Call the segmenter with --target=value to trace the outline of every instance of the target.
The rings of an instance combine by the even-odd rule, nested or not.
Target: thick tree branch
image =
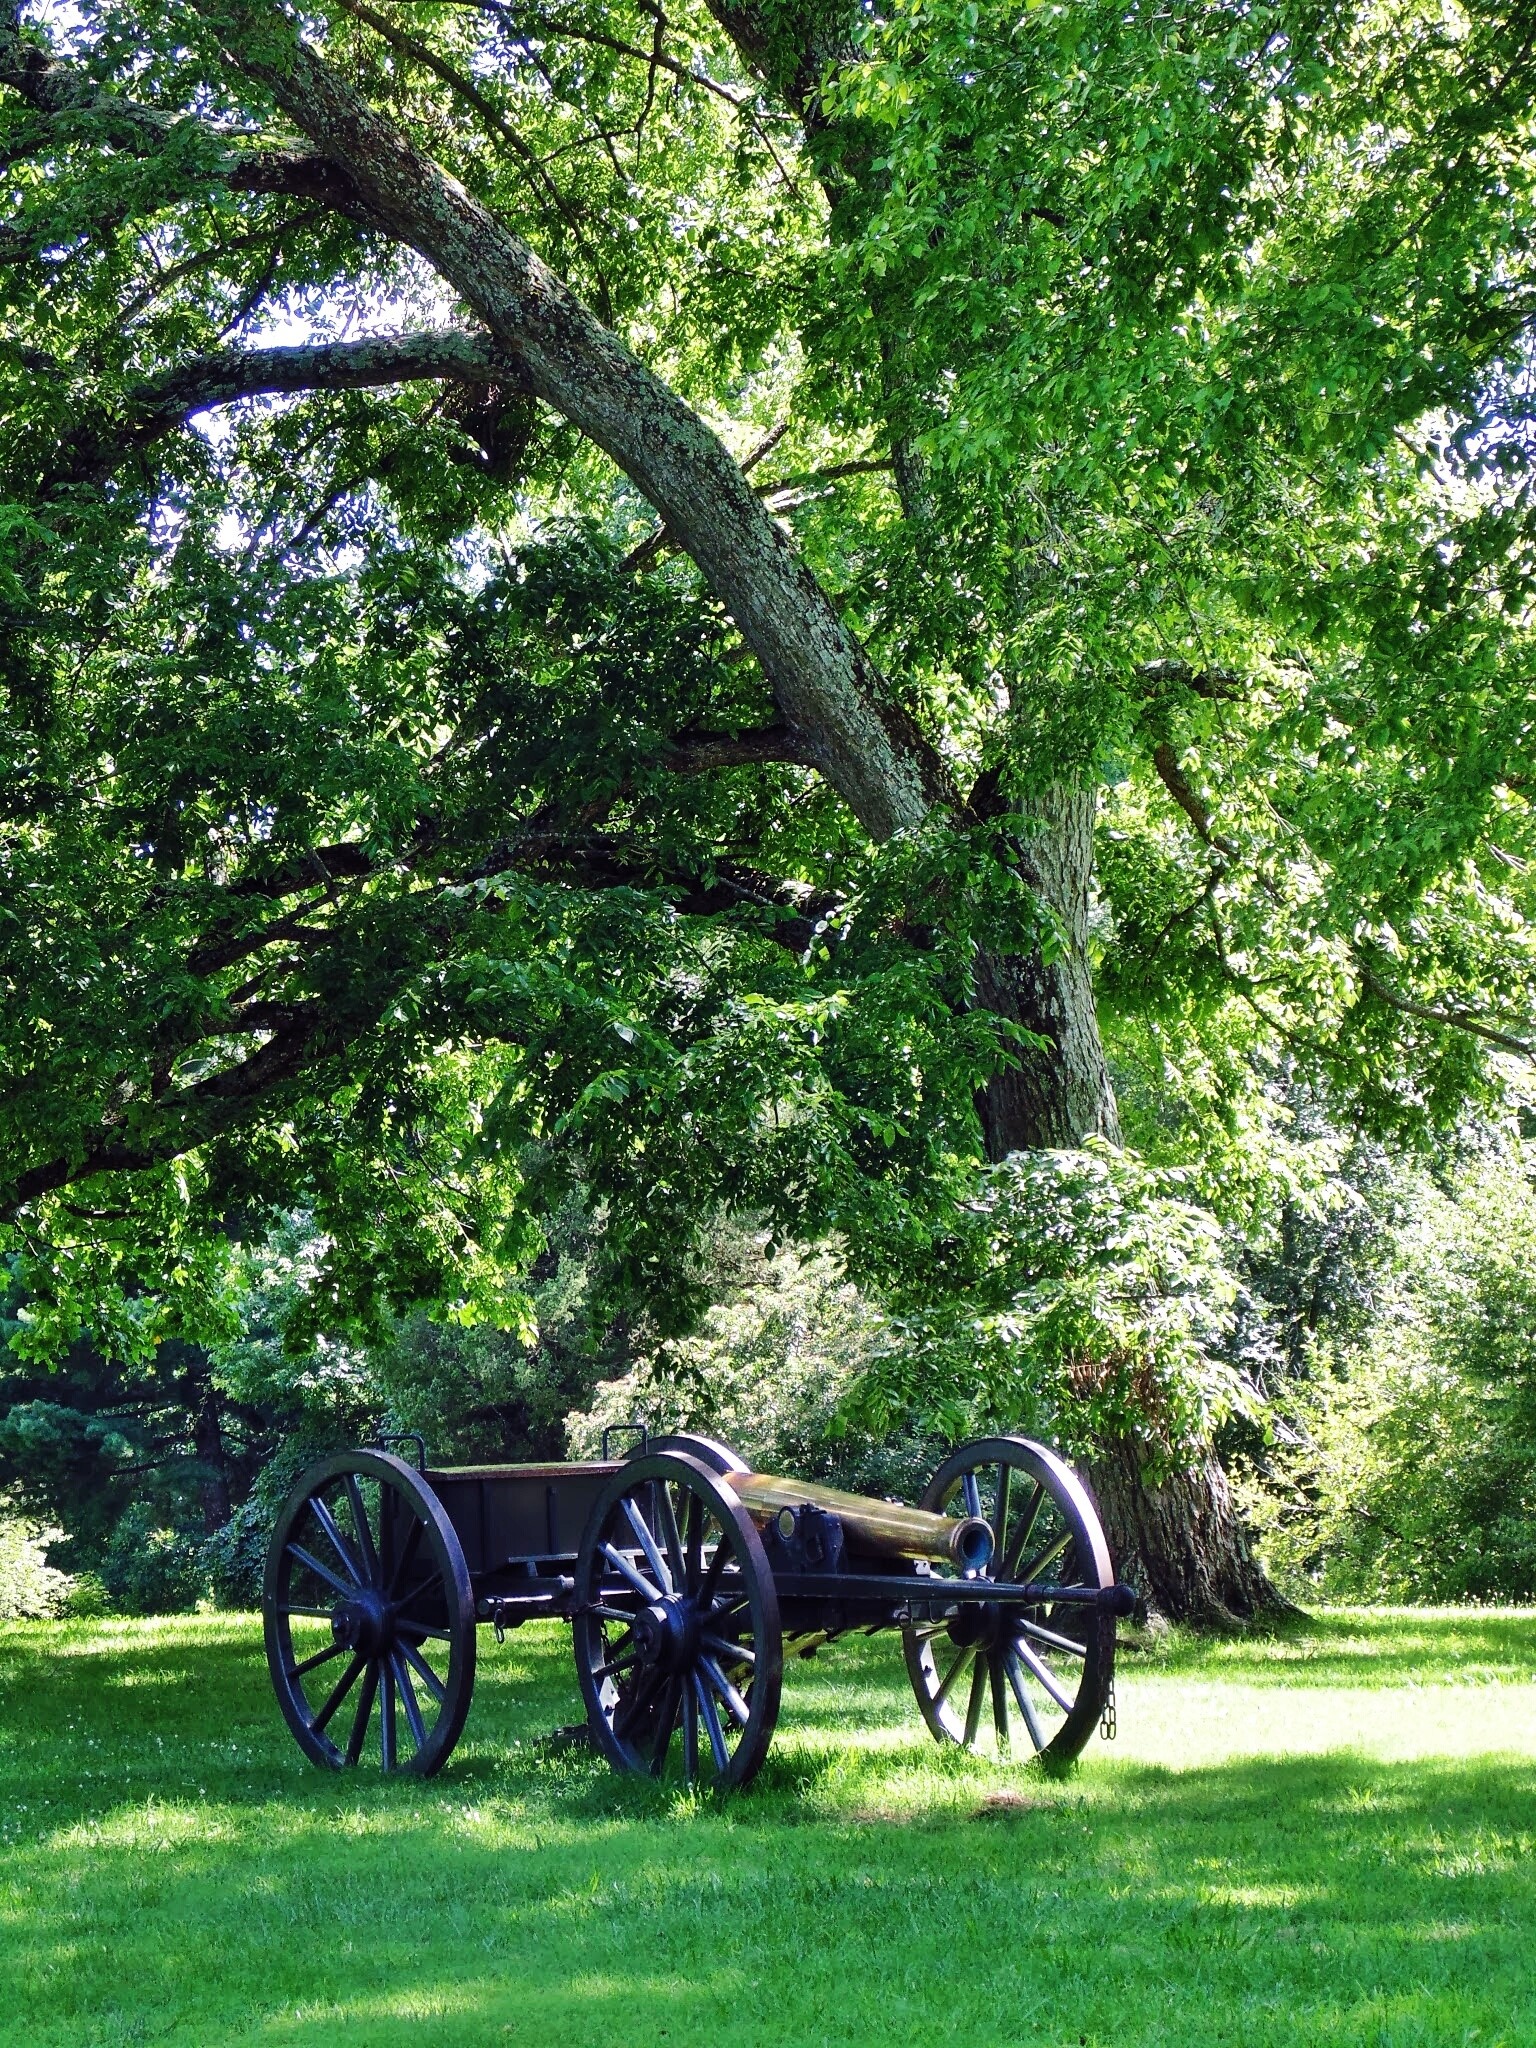
[[[259,975],[232,1001],[214,1002],[206,1018],[157,1050],[151,1112],[141,1137],[126,1139],[120,1109],[107,1113],[92,1140],[73,1156],[60,1155],[28,1168],[0,1189],[0,1214],[10,1215],[40,1196],[108,1172],[140,1171],[165,1163],[233,1129],[299,1076],[344,1050],[376,1025],[397,994],[393,978],[360,1009],[324,997],[263,994]],[[841,900],[800,880],[771,877],[741,862],[715,861],[706,877],[659,873],[647,850],[602,833],[581,838],[528,830],[490,850],[471,867],[443,879],[450,888],[515,872],[588,890],[626,889],[663,894],[683,916],[716,918],[745,915],[762,935],[799,955],[812,943],[819,923],[836,912]],[[205,975],[295,938],[324,945],[345,936],[301,924],[305,912],[294,912],[257,929],[223,941],[210,937],[188,955],[187,971]],[[173,1071],[205,1047],[264,1032],[263,1044],[190,1085],[172,1088]],[[328,884],[336,869],[346,864],[355,879],[373,871],[360,848],[326,848],[288,878],[295,888]],[[425,920],[446,919],[441,936],[448,939],[458,911],[437,888],[421,891]]]
[[[365,388],[423,380],[454,381],[472,385],[520,383],[520,371],[514,356],[487,336],[450,329],[383,338],[290,347],[222,351],[191,359],[131,391],[128,404],[145,419],[177,424],[199,411],[254,395]]]
[[[717,768],[780,763],[810,765],[807,750],[788,726],[778,725],[736,733],[696,733],[680,737],[662,757],[664,767],[671,773],[689,775]]]
[[[180,111],[169,111],[131,101],[105,87],[77,64],[57,57],[21,35],[19,0],[0,6],[0,84],[12,88],[46,119],[49,130],[61,140],[80,134],[133,155],[151,157],[188,138],[200,138],[207,146],[199,168],[211,178],[256,194],[287,194],[318,199],[356,218],[360,209],[350,180],[330,159],[308,147],[217,126]]]
[[[796,728],[815,764],[876,838],[919,822],[933,804],[958,801],[945,765],[887,694],[881,677],[715,435],[682,399],[643,365],[498,218],[426,157],[275,15],[237,0],[196,0],[230,60],[264,85],[322,153],[345,168],[373,218],[426,258],[521,360],[533,390],[603,449],[647,496],[734,617],[761,664],[783,716]]]
[[[280,1028],[246,1058],[189,1087],[167,1093],[156,1104],[156,1127],[138,1140],[123,1137],[120,1118],[105,1122],[96,1138],[76,1157],[60,1156],[23,1171],[9,1184],[0,1203],[9,1214],[42,1195],[110,1171],[142,1171],[182,1155],[231,1127],[246,1109],[327,1056],[340,1051],[377,1018],[382,1002],[368,1017],[344,1023],[325,1001],[318,999],[288,1007]]]
[[[1536,1059],[1536,1043],[1490,1025],[1475,1013],[1459,1006],[1450,1009],[1399,994],[1372,966],[1359,945],[1350,950],[1362,985],[1373,997],[1398,1013],[1438,1025],[1466,1032],[1500,1048],[1515,1052],[1528,1059]]]
[[[1232,858],[1238,858],[1238,849],[1232,841],[1215,831],[1212,813],[1195,792],[1180,768],[1174,749],[1165,741],[1154,748],[1153,762],[1159,776],[1171,796],[1193,825],[1200,838],[1208,845]]]
[[[508,351],[490,337],[457,330],[441,330],[383,339],[250,350],[226,350],[192,358],[128,390],[115,418],[84,422],[69,435],[50,480],[99,480],[135,450],[142,449],[202,411],[254,396],[367,388],[427,380],[455,382],[467,386],[524,388],[521,368]]]

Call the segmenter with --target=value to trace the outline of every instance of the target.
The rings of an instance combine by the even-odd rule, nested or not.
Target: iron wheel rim
[[[925,1723],[938,1742],[991,1751],[1000,1760],[1030,1757],[1051,1768],[1078,1758],[1103,1714],[1113,1676],[1114,1616],[1091,1605],[1042,1601],[939,1611],[903,1627],[907,1670]],[[981,1514],[994,1529],[994,1558],[982,1577],[1096,1591],[1114,1584],[1108,1548],[1092,1499],[1080,1478],[1053,1451],[1024,1438],[997,1436],[962,1445],[939,1466],[920,1503],[927,1511]]]
[[[372,1759],[385,1771],[430,1777],[443,1766],[463,1730],[475,1673],[475,1613],[469,1575],[458,1538],[434,1492],[410,1465],[387,1451],[348,1451],[320,1461],[303,1472],[279,1514],[268,1554],[263,1603],[266,1658],[280,1709],[303,1753],[322,1768],[342,1769]]]
[[[701,1461],[678,1452],[635,1457],[609,1482],[594,1504],[577,1561],[573,1634],[578,1677],[595,1745],[617,1771],[666,1779],[676,1750],[682,1783],[724,1790],[742,1787],[760,1770],[776,1723],[782,1679],[782,1642],[777,1595],[758,1531],[737,1499]]]

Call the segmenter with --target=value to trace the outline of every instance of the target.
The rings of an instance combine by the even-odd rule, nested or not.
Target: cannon
[[[473,1691],[478,1627],[506,1630],[540,1616],[568,1620],[591,1741],[616,1769],[722,1788],[745,1785],[762,1765],[777,1720],[785,1650],[807,1656],[850,1631],[899,1630],[919,1711],[936,1740],[1063,1764],[1081,1753],[1111,1698],[1116,1618],[1134,1610],[1137,1594],[1117,1582],[1094,1506],[1083,1483],[1051,1449],[1017,1436],[982,1437],[946,1457],[915,1508],[753,1470],[725,1446],[700,1435],[647,1436],[637,1424],[629,1453],[581,1463],[431,1466],[421,1438],[396,1438],[322,1459],[302,1474],[280,1511],[269,1550],[263,1599],[266,1656],[280,1708],[305,1755],[322,1767],[360,1764],[430,1776],[444,1765],[462,1731]]]

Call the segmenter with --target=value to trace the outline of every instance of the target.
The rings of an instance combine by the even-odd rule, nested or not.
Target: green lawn
[[[442,1777],[428,1784],[321,1775],[304,1765],[276,1718],[253,1621],[228,1618],[0,1627],[0,2042],[46,2048],[101,2043],[521,2043],[789,2048],[821,2043],[1266,2044],[1536,2044],[1536,1611],[1328,1613],[1286,1639],[1124,1657],[1118,1682],[1121,1735],[1063,1782],[940,1755],[920,1729],[893,1640],[839,1646],[791,1673],[777,1743],[757,1787],[720,1809],[616,1779],[582,1753],[548,1748],[540,1733],[579,1714],[564,1632],[526,1628],[498,1650],[488,1636],[467,1736]]]

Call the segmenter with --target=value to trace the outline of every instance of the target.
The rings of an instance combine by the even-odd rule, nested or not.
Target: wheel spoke
[[[1017,1656],[1009,1651],[1005,1656],[1005,1667],[1011,1688],[1024,1720],[1035,1750],[1039,1752],[1046,1747],[1044,1736],[1024,1686]]]
[[[702,1574],[702,1546],[704,1511],[703,1503],[697,1495],[689,1491],[685,1510],[685,1584],[690,1593],[698,1593]]]
[[[442,1597],[444,1589],[444,1581],[434,1565],[430,1570],[430,1574],[405,1595],[394,1600],[392,1605],[397,1616],[405,1609],[432,1593]]]
[[[954,1662],[933,1695],[935,1705],[942,1704],[952,1688],[962,1669],[972,1655],[972,1646],[962,1646],[959,1651]]]
[[[593,1602],[580,1611],[606,1621],[632,1625],[634,1618],[633,1612],[602,1603]]]
[[[962,1479],[962,1491],[968,1516],[980,1518],[982,1512],[979,1485],[974,1472],[966,1472]]]
[[[1006,1554],[1007,1520],[1010,1502],[1011,1478],[1011,1467],[1005,1462],[999,1462],[993,1523],[995,1570]]]
[[[643,1676],[632,1691],[619,1702],[613,1715],[611,1724],[615,1735],[622,1738],[644,1709],[650,1706],[662,1681],[660,1674],[653,1671]]]
[[[295,1603],[279,1604],[276,1611],[281,1615],[331,1620],[334,1613],[334,1608]]]
[[[678,1715],[682,1681],[674,1680],[668,1684],[664,1693],[658,1719],[658,1729],[650,1767],[651,1775],[659,1779],[664,1773],[666,1761]]]
[[[1043,1688],[1063,1712],[1070,1713],[1073,1703],[1072,1698],[1064,1692],[1054,1675],[1026,1642],[1019,1640],[1016,1644],[1016,1653],[1027,1665]]]
[[[756,1651],[751,1647],[708,1632],[702,1632],[700,1638],[701,1643],[722,1658],[739,1661],[752,1665],[756,1664]]]
[[[1001,1651],[993,1650],[987,1660],[990,1682],[994,1726],[999,1749],[1006,1750],[1011,1746],[1003,1659]]]
[[[344,1653],[345,1646],[339,1643],[333,1643],[307,1657],[297,1664],[288,1668],[289,1679],[296,1679],[310,1671]]]
[[[399,1653],[422,1680],[436,1703],[441,1705],[446,1697],[446,1685],[415,1647],[403,1641],[399,1644]]]
[[[638,1661],[638,1651],[631,1648],[627,1655],[615,1654],[595,1668],[594,1676],[599,1679],[613,1678],[621,1681],[626,1674],[633,1671]]]
[[[316,1520],[355,1586],[361,1588],[365,1582],[358,1564],[325,1503],[316,1495],[310,1495],[308,1504]]]
[[[620,1504],[663,1595],[671,1592],[673,1588],[670,1574],[651,1533],[632,1498],[626,1495]]]
[[[378,1559],[361,1491],[355,1474],[349,1472],[343,1476],[350,1512],[367,1581],[371,1585],[377,1585],[380,1577]]]
[[[354,1654],[352,1662],[310,1723],[313,1733],[321,1733],[344,1700],[364,1667],[365,1659]]]
[[[685,1781],[690,1787],[696,1782],[699,1774],[698,1719],[698,1707],[693,1686],[690,1681],[683,1687],[683,1769]]]
[[[301,1546],[290,1542],[287,1547],[287,1553],[298,1560],[324,1582],[328,1584],[344,1599],[350,1599],[356,1589],[355,1584],[348,1583]]]
[[[711,1611],[720,1581],[733,1554],[725,1533],[722,1529],[699,1591],[698,1604],[704,1612]]]
[[[717,1772],[723,1775],[729,1767],[729,1757],[723,1731],[715,1704],[699,1675],[694,1673],[692,1679]]]
[[[418,1754],[425,1748],[427,1735],[418,1700],[406,1664],[398,1652],[391,1651],[390,1662],[395,1676],[408,1725]]]
[[[987,1660],[978,1655],[975,1660],[971,1690],[967,1708],[963,1740],[966,1747],[971,1747],[975,1742],[979,1726],[981,1709],[987,1681]]]
[[[660,1591],[648,1583],[643,1577],[613,1545],[605,1541],[600,1546],[602,1553],[627,1582],[648,1605],[657,1602],[662,1598]]]
[[[395,1771],[398,1761],[397,1738],[396,1695],[392,1660],[386,1660],[383,1665],[380,1696],[381,1712],[381,1752],[382,1768],[387,1772]]]
[[[663,1480],[656,1483],[656,1503],[658,1520],[672,1579],[672,1591],[682,1591],[686,1585],[687,1571],[684,1549],[668,1482]]]
[[[1032,1584],[1037,1582],[1039,1574],[1064,1551],[1072,1539],[1071,1530],[1065,1530],[1034,1557],[1016,1582],[1022,1584]]]
[[[1023,1516],[1013,1542],[1009,1547],[1000,1576],[1007,1581],[1017,1580],[1019,1563],[1033,1535],[1045,1497],[1044,1483],[1037,1483]]]
[[[744,1729],[750,1718],[750,1710],[743,1696],[727,1678],[714,1659],[701,1655],[699,1659],[700,1667],[725,1703],[734,1720]]]
[[[406,1618],[397,1620],[396,1625],[397,1633],[409,1632],[417,1641],[430,1640],[452,1644],[453,1637],[450,1631],[432,1626]]]
[[[1045,1628],[1021,1617],[1015,1617],[1014,1624],[1015,1629],[1029,1635],[1032,1639],[1058,1651],[1086,1661],[1088,1647],[1083,1643]]]
[[[378,1664],[370,1661],[365,1676],[346,1751],[346,1762],[354,1767],[359,1761],[366,1738],[368,1725],[378,1685]]]

